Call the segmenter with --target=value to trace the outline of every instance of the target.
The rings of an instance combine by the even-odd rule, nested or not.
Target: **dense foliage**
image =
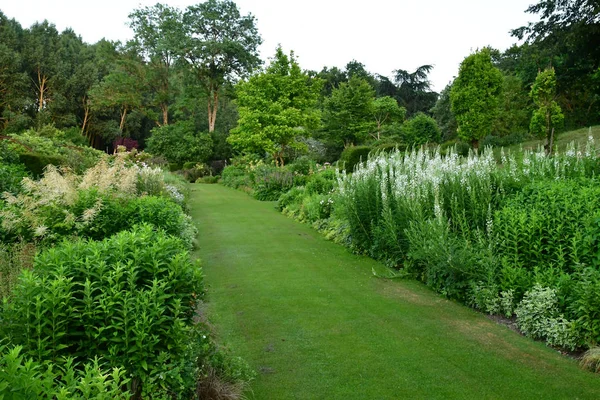
[[[150,160],[144,153],[119,153],[114,156],[105,156],[81,175],[68,168],[46,167],[40,179],[36,180],[26,177],[18,184],[13,178],[14,191],[5,193],[0,203],[0,296],[3,301],[0,311],[0,367],[0,398],[88,398],[92,399],[125,398],[203,398],[215,383],[232,396],[239,394],[252,374],[244,362],[225,353],[216,345],[205,324],[197,321],[197,307],[204,297],[202,270],[197,262],[192,262],[187,251],[193,247],[197,231],[186,211],[186,182],[157,168],[146,165],[140,159]],[[14,153],[9,152],[2,158],[14,162]]]

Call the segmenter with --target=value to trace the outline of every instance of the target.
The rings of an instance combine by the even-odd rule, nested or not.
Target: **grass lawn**
[[[209,291],[208,313],[221,340],[249,362],[258,373],[248,397],[254,399],[600,399],[600,376],[579,369],[576,363],[542,344],[523,337],[468,308],[440,297],[418,282],[380,279],[372,276],[372,268],[384,273],[384,267],[371,259],[354,255],[342,247],[326,240],[315,231],[278,213],[272,203],[255,201],[245,194],[219,185],[192,185],[192,214],[200,231],[198,256],[202,258]]]

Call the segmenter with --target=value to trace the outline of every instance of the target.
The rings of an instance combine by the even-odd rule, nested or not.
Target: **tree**
[[[530,22],[528,25],[512,30],[511,34],[521,39],[525,38],[530,41],[533,40],[543,40],[557,31],[568,29],[574,25],[592,25],[600,23],[600,6],[598,0],[543,0],[536,4],[530,5],[525,12],[532,14],[540,14],[540,20],[534,23]]]
[[[192,121],[179,121],[175,123],[154,128],[150,137],[147,141],[147,150],[152,154],[165,156],[172,163],[182,164],[186,162],[205,162],[209,158],[212,151],[212,140],[210,134],[197,132],[195,129]]]
[[[562,108],[567,116],[566,121],[572,127],[588,126],[600,122],[600,88],[594,84],[593,75],[600,65],[600,3],[596,0],[542,0],[530,6],[525,12],[537,15],[538,21],[513,30],[512,35],[525,40],[524,48],[529,47],[529,51],[543,55],[542,61],[528,71],[529,81],[523,79],[526,85],[532,84],[539,70],[551,67],[555,69],[557,78],[557,102]],[[527,61],[530,57],[524,53],[521,58]]]
[[[490,134],[497,115],[499,98],[502,89],[503,81],[502,73],[492,64],[490,48],[485,48],[466,57],[460,65],[458,77],[454,81],[450,94],[452,112],[454,113],[458,126],[458,134],[461,139],[472,143],[474,148],[478,148],[479,140]]]
[[[320,116],[316,106],[321,87],[321,81],[310,77],[302,72],[292,52],[288,57],[279,46],[269,66],[264,72],[254,75],[246,82],[240,82],[237,87],[239,114],[238,126],[233,129],[227,141],[239,152],[261,154],[270,153],[278,165],[284,166],[284,153],[288,148],[295,149],[305,146],[297,140],[300,136],[306,136],[306,131],[318,127]]]
[[[382,128],[386,125],[396,122],[402,122],[406,115],[406,110],[404,107],[400,107],[395,99],[388,96],[373,99],[372,107],[373,115],[376,125],[376,131],[371,134],[375,140],[379,140],[381,135]]]
[[[374,91],[367,81],[355,76],[346,83],[341,83],[338,88],[334,89],[330,97],[325,100],[323,120],[325,132],[329,139],[335,142],[341,142],[347,147],[362,143],[372,128]]]
[[[434,67],[431,65],[423,65],[411,73],[405,70],[400,69],[393,71],[395,82],[398,87],[396,94],[399,104],[405,107],[409,116],[412,116],[419,112],[428,112],[434,106],[437,99],[437,93],[431,91],[428,75]]]
[[[511,75],[503,75],[503,88],[500,97],[498,115],[493,127],[493,134],[500,137],[518,133],[522,134],[527,132],[532,110],[531,103],[531,99],[522,82],[517,76]]]
[[[27,103],[27,75],[24,71],[20,48],[22,45],[22,37],[23,31],[20,25],[14,20],[8,20],[0,10],[0,120],[2,123],[0,129],[5,129],[13,118],[18,114],[23,112]]]
[[[89,95],[92,109],[96,110],[119,109],[119,130],[123,135],[127,114],[131,111],[142,106],[142,88],[140,84],[139,69],[140,64],[134,60],[123,58],[117,65],[116,69],[104,77],[103,81],[96,85],[90,90]]]
[[[530,129],[533,134],[546,138],[546,142],[545,146],[546,154],[551,155],[552,151],[555,128],[560,127],[565,120],[560,107],[555,100],[556,94],[556,77],[554,69],[550,68],[540,72],[537,77],[530,94],[534,104],[539,108],[533,112],[530,125]]]
[[[23,56],[30,79],[34,86],[34,91],[36,95],[36,104],[38,112],[42,111],[52,99],[52,79],[56,76],[58,59],[57,55],[59,35],[54,25],[45,20],[41,23],[35,23],[26,32],[24,40]]]
[[[220,93],[224,84],[230,83],[251,73],[261,63],[258,53],[258,46],[263,42],[255,26],[255,19],[251,14],[241,16],[236,4],[229,0],[209,0],[204,3],[188,7],[183,16],[183,21],[186,37],[182,54],[193,72],[202,83],[208,99],[207,105],[209,132],[214,132]]]
[[[349,81],[346,72],[345,72],[336,67],[329,68],[324,66],[323,68],[316,76],[324,82],[322,93],[323,96],[326,97],[330,96],[332,92],[335,88],[339,87],[340,83]]]
[[[441,131],[442,139],[444,141],[450,140],[456,137],[458,128],[456,120],[451,108],[450,91],[451,93],[452,83],[449,83],[442,91],[438,100],[432,110],[433,117],[437,123]]]
[[[172,68],[177,56],[180,51],[179,47],[184,41],[184,30],[181,12],[176,8],[161,4],[157,4],[153,6],[137,9],[129,14],[129,26],[134,30],[134,39],[138,45],[142,55],[147,63],[148,70],[147,75],[147,82],[152,90],[153,103],[160,109],[163,126],[169,123],[169,105],[173,96],[173,89],[171,83]]]

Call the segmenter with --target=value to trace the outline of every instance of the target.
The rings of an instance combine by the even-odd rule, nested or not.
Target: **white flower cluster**
[[[174,200],[181,205],[184,201],[184,196],[175,186],[166,184],[165,187],[167,191],[173,200]]]

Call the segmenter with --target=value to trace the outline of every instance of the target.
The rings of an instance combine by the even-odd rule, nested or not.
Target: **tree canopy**
[[[286,149],[301,149],[304,145],[297,140],[301,136],[305,136],[319,125],[320,115],[316,107],[322,84],[319,79],[312,78],[302,71],[292,52],[288,57],[279,46],[274,57],[266,70],[250,77],[248,81],[239,83],[236,88],[239,110],[239,118],[237,127],[233,129],[228,141],[238,151],[243,153],[270,154],[277,164],[283,165]]]
[[[501,72],[493,65],[489,48],[485,48],[466,57],[460,65],[458,77],[454,81],[450,94],[451,106],[458,125],[458,134],[461,139],[472,143],[477,149],[479,140],[490,134],[497,115],[499,98],[502,88],[503,80]]]
[[[183,15],[183,23],[185,31],[185,40],[182,51],[182,55],[189,65],[198,80],[202,83],[208,100],[207,104],[209,132],[214,132],[220,93],[224,85],[248,76],[251,72],[261,64],[258,52],[258,46],[263,42],[255,24],[255,18],[250,14],[242,16],[236,4],[229,0],[209,0],[203,3],[188,7]]]

